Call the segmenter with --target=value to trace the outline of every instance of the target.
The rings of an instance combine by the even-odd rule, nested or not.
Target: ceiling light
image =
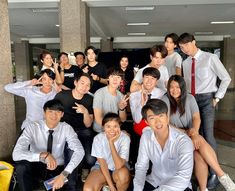
[[[135,32],[137,33],[128,33],[129,36],[143,36],[147,34],[145,33],[141,33]]]
[[[211,22],[211,24],[233,24],[235,22],[233,21],[215,21]]]
[[[60,27],[60,25],[58,24],[54,25],[57,27]]]
[[[147,22],[145,23],[127,23],[127,26],[145,26],[150,24]]]
[[[126,7],[125,10],[128,11],[141,11],[150,10],[154,10],[155,7],[153,6],[147,6],[145,7]]]
[[[214,33],[211,31],[199,31],[194,33],[197,35],[210,35]]]
[[[54,12],[58,12],[58,9],[47,9],[49,8],[45,9],[41,8],[39,9],[32,9],[32,12],[35,13],[43,13],[48,12],[49,13]]]

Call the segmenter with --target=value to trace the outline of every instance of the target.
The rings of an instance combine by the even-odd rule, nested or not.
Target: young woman
[[[119,69],[121,69],[124,73],[124,77],[121,82],[119,90],[121,93],[125,94],[129,92],[130,92],[130,86],[132,81],[134,77],[134,73],[133,68],[132,69],[129,65],[129,61],[128,57],[124,55],[124,56],[121,57],[119,64]]]
[[[40,60],[43,65],[42,66],[41,71],[47,69],[48,69],[52,70],[55,74],[55,80],[58,85],[61,85],[62,83],[62,81],[59,70],[58,69],[58,63],[54,62],[53,63],[53,58],[52,54],[48,51],[46,51],[44,50],[40,55]]]
[[[228,191],[235,190],[235,185],[228,175],[224,173],[219,164],[217,158],[216,154],[212,148],[199,133],[200,123],[201,121],[198,107],[194,97],[186,92],[186,84],[182,76],[174,75],[169,78],[167,89],[167,95],[162,98],[168,105],[170,118],[170,123],[180,130],[186,133],[191,139],[194,145],[195,150],[194,151],[195,171],[195,175],[198,181],[200,191],[207,191],[206,184],[207,186],[208,169],[209,165],[215,172],[218,177],[220,182],[224,187]]]
[[[128,162],[129,154],[130,139],[128,135],[122,132],[120,128],[121,122],[120,118],[119,118],[118,114],[112,113],[107,113],[104,117],[102,123],[104,130],[104,132],[98,134],[94,139],[92,147],[92,156],[96,157],[97,159],[96,165],[92,167],[91,171],[86,180],[83,190],[86,191],[100,191],[104,185],[108,185],[109,189],[112,191],[124,191],[128,188],[130,180],[129,170],[127,169],[126,164]]]

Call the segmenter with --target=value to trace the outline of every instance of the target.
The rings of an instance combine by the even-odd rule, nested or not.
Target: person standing
[[[170,33],[165,36],[165,47],[167,48],[168,54],[166,58],[165,59],[165,66],[167,67],[169,75],[170,76],[177,74],[177,75],[181,75],[181,69],[182,59],[179,53],[175,52],[175,49],[177,46],[178,35],[175,33]]]
[[[206,140],[212,147],[216,152],[216,141],[214,135],[214,127],[215,111],[215,107],[219,101],[223,98],[230,83],[231,79],[227,71],[219,59],[217,55],[207,52],[203,51],[197,47],[195,38],[192,34],[184,33],[179,36],[178,42],[180,49],[189,57],[183,61],[183,69],[184,77],[188,91],[194,96],[199,107],[201,122],[200,132]],[[208,181],[208,188],[212,188],[216,186],[217,179],[215,173],[212,171]],[[220,84],[217,88],[217,78],[221,80]]]

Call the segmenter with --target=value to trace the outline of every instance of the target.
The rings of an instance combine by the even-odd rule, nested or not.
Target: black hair
[[[161,53],[162,58],[165,58],[168,54],[168,52],[165,46],[161,45],[153,45],[155,46],[151,47],[150,51],[150,55],[154,57],[156,53],[157,52]]]
[[[47,56],[45,55],[51,55],[49,56],[53,57],[51,52],[47,51],[48,50],[43,50],[41,54],[39,56],[41,61],[42,60]]]
[[[64,52],[60,52],[59,56],[58,54],[58,58],[60,61],[61,56],[64,55],[68,57],[68,53]]]
[[[104,126],[107,122],[111,121],[115,121],[119,123],[120,127],[122,123],[120,118],[118,114],[110,112],[108,112],[108,113],[104,115],[102,122],[102,126]]]
[[[141,113],[144,119],[147,120],[147,111],[150,110],[156,115],[164,113],[166,114],[168,113],[168,109],[167,104],[163,101],[159,99],[151,99],[147,101],[147,102],[143,107]]]
[[[43,69],[45,70],[41,70],[38,74],[37,73],[35,77],[38,79],[43,75],[46,73],[50,79],[51,78],[53,80],[55,80],[55,73],[50,69]]]
[[[112,67],[108,69],[108,76],[107,74],[108,77],[112,75],[116,75],[121,77],[123,80],[125,73],[119,68]]]
[[[157,80],[160,79],[160,74],[159,70],[153,67],[148,67],[144,69],[142,75],[142,77],[146,76],[150,76],[156,78]]]
[[[172,114],[176,113],[178,107],[181,117],[185,112],[185,106],[187,94],[186,85],[185,81],[183,77],[178,75],[173,75],[169,78],[167,86],[167,95],[169,99],[170,105],[170,114]],[[178,83],[181,91],[181,95],[180,95],[178,103],[171,95],[170,92],[170,86],[172,82],[173,81],[174,81]]]
[[[75,58],[77,55],[82,55],[85,60],[85,54],[83,52],[77,51],[79,52],[75,52],[74,54]]]
[[[49,109],[50,110],[60,111],[64,112],[64,107],[60,100],[54,99],[48,101],[44,104],[43,108],[44,112]]]
[[[195,38],[192,34],[188,33],[183,33],[183,35],[182,33],[178,39],[178,45],[181,44],[185,44],[189,42],[193,42],[191,41],[195,40]]]
[[[177,34],[175,33],[169,33],[171,34],[167,34],[165,37],[164,41],[166,42],[167,38],[171,38],[174,44],[177,45],[178,45],[178,38],[179,38]]]
[[[96,56],[97,56],[99,52],[98,49],[97,49],[93,46],[89,46],[85,49],[84,53],[87,57],[88,50],[91,49],[92,49]]]
[[[93,80],[89,74],[87,73],[82,72],[74,77],[74,81],[79,81],[82,76],[87,77],[90,81],[90,89],[93,85]]]

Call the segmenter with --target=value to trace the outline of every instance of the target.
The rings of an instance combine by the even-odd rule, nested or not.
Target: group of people
[[[98,191],[102,190],[121,191],[127,190],[131,182],[130,169],[131,161],[135,170],[133,182],[133,190],[138,191],[185,191],[192,190],[191,181],[193,170],[198,183],[198,190],[205,191],[214,187],[220,182],[227,191],[235,191],[235,185],[229,176],[221,168],[216,157],[216,144],[213,129],[215,106],[224,96],[231,79],[225,68],[216,55],[200,50],[197,46],[194,36],[188,33],[184,33],[178,37],[174,32],[165,36],[165,45],[155,45],[150,50],[150,56],[151,62],[141,69],[135,74],[129,65],[127,56],[121,57],[119,67],[107,69],[105,65],[97,61],[98,50],[91,46],[87,47],[84,52],[75,52],[77,66],[69,64],[68,53],[63,52],[58,55],[60,64],[53,62],[51,52],[44,51],[40,57],[43,67],[39,74],[29,81],[12,83],[5,86],[6,91],[25,98],[26,104],[26,118],[22,125],[22,133],[18,139],[13,152],[13,159],[16,163],[16,173],[20,191],[33,191],[35,177],[39,176],[44,180],[52,179],[48,181],[53,190],[77,190],[78,174],[82,174],[81,180],[85,181],[83,191]],[[183,62],[181,56],[173,50],[178,46],[189,57]],[[128,112],[130,112],[134,123],[127,126],[122,130],[127,119]],[[221,82],[217,87],[217,77]]]

